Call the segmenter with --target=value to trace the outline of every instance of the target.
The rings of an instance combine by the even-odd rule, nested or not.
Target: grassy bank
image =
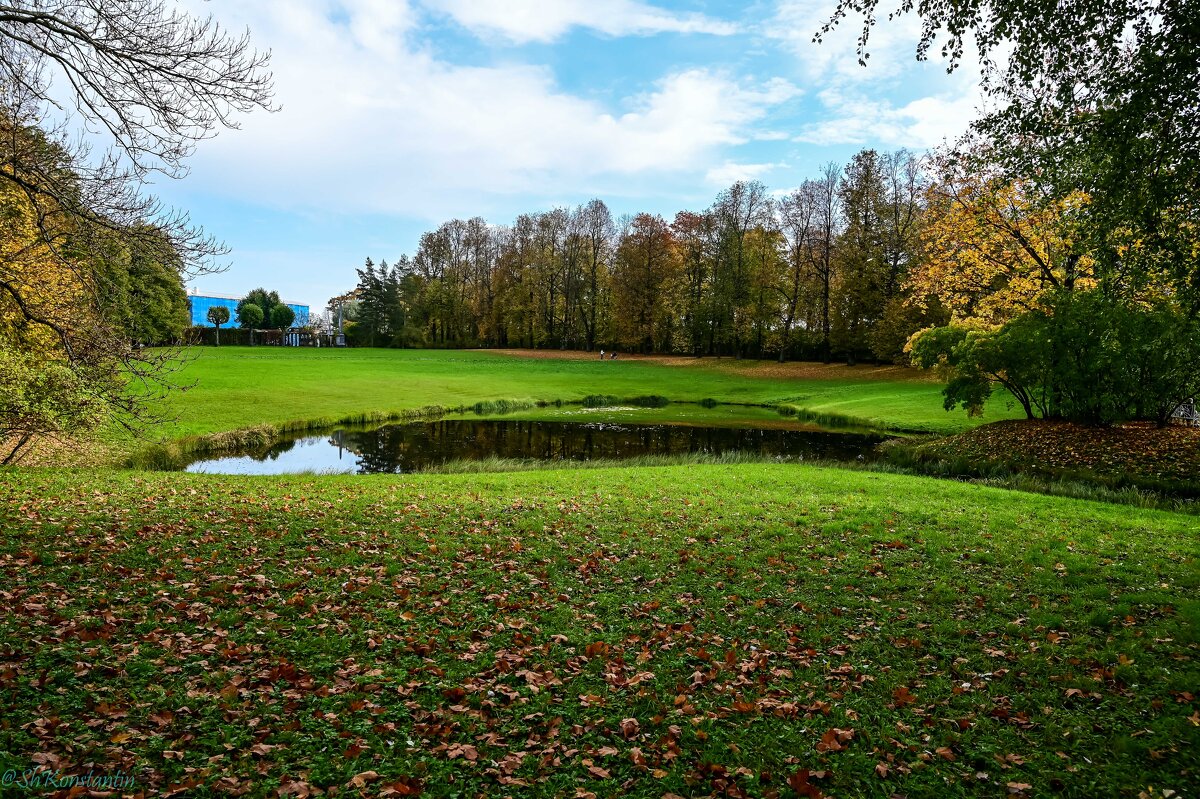
[[[1137,796],[1142,791],[1185,791],[1200,779],[1200,667],[1200,574],[1194,517],[891,475],[766,465],[378,478],[231,478],[133,473],[0,471],[0,748],[1,768],[25,769],[35,762],[77,773],[124,770],[150,793],[187,788],[191,794],[302,795],[317,788],[342,795],[748,796]]]
[[[485,351],[349,350],[226,347],[194,349],[178,378],[194,387],[169,399],[177,422],[162,432],[169,438],[208,434],[269,424],[278,425],[316,418],[336,418],[366,413],[387,414],[429,406],[455,407],[502,399],[523,403],[558,400],[578,402],[591,395],[625,398],[654,395],[674,401],[729,403],[774,406],[781,404],[816,414],[839,414],[869,426],[951,433],[980,423],[942,410],[939,385],[912,370],[837,367],[673,358],[605,361],[589,358],[526,357]],[[982,421],[1005,418],[1010,414],[997,403]]]

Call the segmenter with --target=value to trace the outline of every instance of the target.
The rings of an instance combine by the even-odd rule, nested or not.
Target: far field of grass
[[[178,420],[161,431],[166,438],[200,435],[256,426],[375,412],[386,413],[429,406],[456,407],[491,400],[578,401],[591,394],[623,398],[656,395],[678,402],[713,401],[755,405],[789,405],[810,413],[846,416],[872,427],[946,433],[1015,415],[1003,402],[993,402],[983,419],[969,419],[962,413],[943,410],[939,385],[926,375],[910,369],[683,358],[625,358],[602,362],[597,358],[534,352],[537,357],[488,351],[272,348],[193,348],[177,379],[193,388],[170,396],[169,405]],[[679,410],[640,413],[638,419],[679,418]],[[546,408],[536,418],[551,418],[560,411]],[[734,421],[727,408],[720,413],[728,421]]]
[[[67,774],[124,772],[148,795],[561,797],[1184,796],[1200,782],[1200,547],[1193,516],[1019,493],[931,479],[789,465],[737,465],[458,475],[255,478],[113,471],[0,470],[0,770],[45,766]]]

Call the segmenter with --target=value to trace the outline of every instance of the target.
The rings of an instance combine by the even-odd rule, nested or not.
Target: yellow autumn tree
[[[993,328],[1027,311],[1040,307],[1040,299],[1051,289],[1076,290],[1095,286],[1094,264],[1077,229],[1078,221],[1087,210],[1088,197],[1079,191],[1053,200],[1041,197],[1033,184],[1007,180],[983,170],[974,173],[957,160],[944,156],[938,162],[938,178],[928,190],[926,223],[921,236],[922,255],[907,279],[911,296],[921,301],[934,296],[950,310],[956,323]]]
[[[630,350],[645,352],[666,349],[673,336],[670,296],[682,271],[680,256],[669,226],[661,216],[642,213],[633,218],[621,234],[614,261],[612,281],[613,287],[614,316],[619,343]]]
[[[0,110],[0,239],[0,465],[18,460],[35,439],[72,437],[95,429],[134,400],[125,390],[129,376],[137,374],[120,360],[130,347],[124,329],[110,318],[101,299],[109,289],[110,279],[128,260],[103,261],[122,247],[121,235],[99,217],[90,219],[65,205],[76,200],[72,185],[74,176],[64,151],[34,126],[19,123]]]
[[[80,275],[63,252],[69,249],[69,239],[45,214],[38,214],[28,196],[13,183],[0,180],[0,463],[14,462],[36,436],[69,435],[98,425],[104,417],[104,385],[91,370],[79,368],[91,358],[86,340],[70,332],[94,330],[99,322],[92,315]]]
[[[0,180],[0,338],[21,348],[36,351],[48,359],[65,355],[63,338],[55,332],[55,328],[68,329],[84,309],[84,288],[77,272],[68,266],[57,250],[65,244],[64,238],[57,234],[45,235],[47,224],[44,218],[40,219],[28,197],[11,183]]]

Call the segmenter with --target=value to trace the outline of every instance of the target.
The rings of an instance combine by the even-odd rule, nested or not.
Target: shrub
[[[953,325],[931,329],[915,335],[909,347],[916,366],[940,369],[948,382],[943,392],[947,409],[962,407],[971,415],[979,414],[997,384],[1019,401],[1028,418],[1056,418],[1093,424],[1108,424],[1133,419],[1146,419],[1165,426],[1177,407],[1200,392],[1200,322],[1167,299],[1136,303],[1094,291],[1058,292],[1048,296],[1045,309],[1028,312],[994,330],[969,329]]]

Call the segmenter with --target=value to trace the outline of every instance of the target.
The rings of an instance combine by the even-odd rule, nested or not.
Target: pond
[[[810,429],[767,429],[657,424],[507,420],[443,420],[388,425],[371,429],[338,428],[322,435],[310,434],[282,440],[266,450],[241,456],[199,460],[188,466],[186,471],[227,474],[354,473],[407,473],[457,460],[474,460],[490,458],[586,461],[598,459],[626,459],[639,456],[702,453],[717,455],[734,452],[792,460],[820,459],[850,461],[872,458],[875,445],[885,437],[875,434],[832,432]]]

